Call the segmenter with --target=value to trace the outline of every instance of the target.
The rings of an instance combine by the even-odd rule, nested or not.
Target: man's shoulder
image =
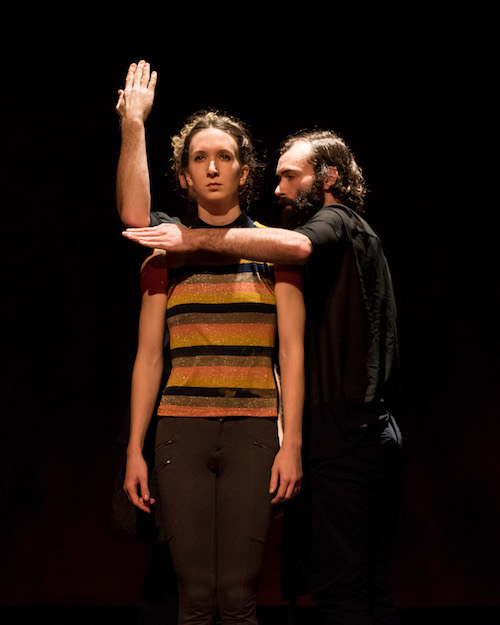
[[[314,227],[315,222],[318,228],[323,224],[328,224],[334,227],[338,230],[342,230],[348,233],[364,233],[370,236],[376,236],[371,226],[362,215],[353,209],[347,206],[339,204],[331,204],[320,209],[310,220],[305,226]]]

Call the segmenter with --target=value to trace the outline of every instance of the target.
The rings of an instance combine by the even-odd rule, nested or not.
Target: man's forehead
[[[285,171],[303,171],[310,168],[312,169],[312,165],[309,160],[312,147],[310,143],[305,141],[296,141],[280,158],[277,165],[277,174],[281,173]]]

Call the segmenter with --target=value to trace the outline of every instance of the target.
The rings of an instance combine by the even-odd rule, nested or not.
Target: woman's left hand
[[[271,472],[270,488],[269,492],[275,495],[271,502],[273,504],[279,504],[291,499],[297,495],[301,487],[303,472],[300,448],[282,446],[276,455]]]

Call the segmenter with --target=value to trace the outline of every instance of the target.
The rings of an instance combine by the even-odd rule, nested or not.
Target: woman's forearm
[[[158,357],[153,360],[148,359],[140,354],[138,354],[133,370],[132,379],[130,414],[130,428],[129,441],[127,449],[127,453],[135,453],[142,452],[147,431],[149,426],[156,402],[160,386],[163,369],[163,359]]]
[[[303,349],[298,349],[284,350],[280,349],[280,357],[281,399],[283,407],[283,437],[282,446],[296,448],[300,450],[302,443],[302,420],[304,401],[304,382]]]
[[[150,216],[151,200],[149,170],[146,148],[145,129],[144,122],[138,119],[131,119],[123,118],[121,128],[121,147],[116,176],[116,192],[117,210],[124,225],[131,227],[147,227],[150,223]]]
[[[305,307],[302,293],[298,285],[300,283],[299,268],[289,272],[291,282],[278,279],[275,285],[277,308],[279,343],[279,356],[281,387],[281,394],[284,420],[283,427],[283,446],[301,447],[302,441],[302,421],[305,393],[304,338],[305,318]],[[286,279],[283,273],[283,267],[275,274]],[[294,279],[298,284],[293,284]]]

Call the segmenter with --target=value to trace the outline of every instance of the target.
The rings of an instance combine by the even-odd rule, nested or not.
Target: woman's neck
[[[242,212],[238,204],[229,209],[225,209],[218,211],[213,209],[213,207],[209,210],[198,204],[198,215],[201,220],[206,223],[213,226],[225,226],[235,221]]]

